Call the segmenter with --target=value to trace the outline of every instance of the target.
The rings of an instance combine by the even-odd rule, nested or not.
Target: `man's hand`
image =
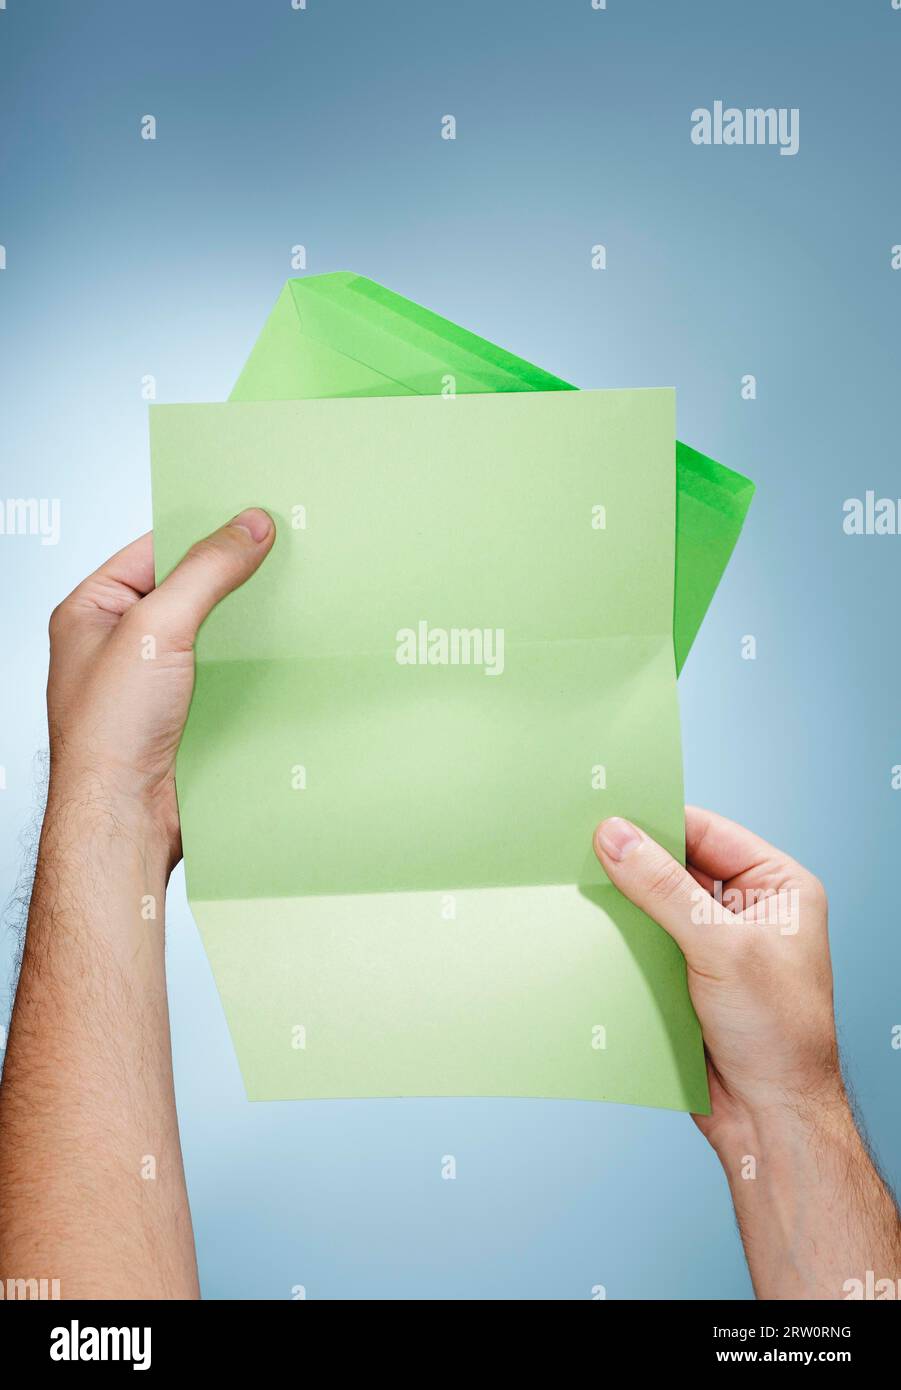
[[[843,1298],[845,1283],[874,1270],[877,1278],[901,1278],[901,1229],[896,1208],[856,1129],[841,1075],[835,1030],[825,891],[817,879],[799,864],[737,824],[691,806],[686,809],[686,869],[631,823],[615,817],[602,823],[595,835],[595,850],[612,883],[674,937],[686,957],[689,988],[707,1049],[712,1115],[694,1118],[724,1163],[756,1291],[761,1298]]]
[[[712,1142],[759,1112],[786,1104],[827,1106],[845,1102],[835,1034],[825,892],[819,881],[804,868],[738,824],[690,806],[686,810],[686,869],[628,822],[614,817],[599,826],[594,844],[605,871],[620,890],[669,932],[686,956],[690,994],[701,1024],[708,1055],[713,1114],[697,1121]]]
[[[22,964],[0,1091],[0,1280],[57,1281],[60,1298],[190,1298],[198,1296],[196,1264],[175,1109],[166,991],[163,925],[167,875],[181,853],[173,766],[193,687],[193,643],[200,624],[217,602],[251,576],[273,545],[274,527],[266,513],[250,510],[196,546],[156,590],[149,534],[119,553],[75,590],[52,615],[48,707],[51,749],[50,780]]]
[[[160,586],[154,590],[152,534],[148,533],[118,553],[87,579],[54,611],[50,623],[51,651],[48,693],[52,793],[72,793],[157,833],[165,844],[170,869],[181,854],[174,776],[175,756],[190,703],[194,679],[193,645],[200,625],[215,605],[254,573],[271,548],[276,530],[267,513],[253,508],[194,546]]]

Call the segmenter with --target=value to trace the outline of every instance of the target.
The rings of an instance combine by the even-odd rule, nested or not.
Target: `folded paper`
[[[683,843],[681,767],[673,642],[676,484],[672,391],[459,390],[450,393],[368,390],[361,370],[359,399],[234,401],[226,405],[153,407],[151,425],[157,570],[162,578],[195,539],[247,505],[267,506],[279,527],[274,551],[256,576],[215,610],[198,636],[196,691],[179,755],[178,785],[189,896],[217,981],[250,1098],[406,1095],[540,1096],[615,1100],[701,1111],[708,1106],[702,1043],[686,989],[684,960],[668,936],[610,887],[590,849],[593,826],[612,811],[634,818],[678,855]],[[318,343],[291,327],[282,346],[323,384],[320,350],[341,379],[349,329]],[[263,393],[250,365],[239,390]],[[379,346],[363,334],[357,364]],[[281,389],[298,389],[287,365]]]

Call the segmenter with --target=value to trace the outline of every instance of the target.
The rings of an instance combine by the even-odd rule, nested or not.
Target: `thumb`
[[[157,630],[171,648],[187,649],[192,646],[200,626],[216,604],[251,577],[271,549],[275,536],[275,526],[269,515],[261,509],[250,509],[241,513],[229,523],[194,545],[170,574],[141,604],[145,612],[152,614]]]
[[[689,963],[697,965],[708,937],[702,937],[703,912],[697,912],[698,903],[708,896],[689,872],[662,847],[627,820],[615,816],[601,823],[594,835],[594,848],[603,868],[618,889],[670,934],[681,948]]]

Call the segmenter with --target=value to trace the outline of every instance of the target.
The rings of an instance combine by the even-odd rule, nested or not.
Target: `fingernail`
[[[266,512],[260,509],[255,508],[245,510],[233,519],[230,525],[245,530],[255,542],[259,543],[268,537],[272,528],[272,520]]]
[[[636,847],[641,843],[642,837],[641,832],[627,820],[619,817],[612,817],[601,823],[596,832],[596,842],[599,849],[609,858],[617,862],[621,861]]]

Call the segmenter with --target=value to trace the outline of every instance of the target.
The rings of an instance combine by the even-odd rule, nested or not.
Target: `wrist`
[[[789,1096],[760,1107],[717,1136],[715,1146],[725,1171],[757,1298],[768,1299],[840,1299],[848,1296],[848,1278],[872,1269],[894,1269],[899,1254],[897,1212],[861,1137],[843,1087],[819,1087],[816,1096]]]
[[[74,768],[52,761],[41,839],[41,856],[49,851],[82,854],[89,858],[112,856],[139,862],[147,879],[165,884],[178,857],[177,819],[173,831],[153,799],[140,793],[129,793],[101,768]]]
[[[723,1123],[713,1125],[708,1136],[734,1192],[743,1190],[747,1175],[765,1162],[770,1169],[790,1169],[813,1149],[838,1150],[859,1146],[861,1142],[841,1076],[822,1077],[803,1090],[783,1090],[758,1096],[752,1103],[737,1107]]]

